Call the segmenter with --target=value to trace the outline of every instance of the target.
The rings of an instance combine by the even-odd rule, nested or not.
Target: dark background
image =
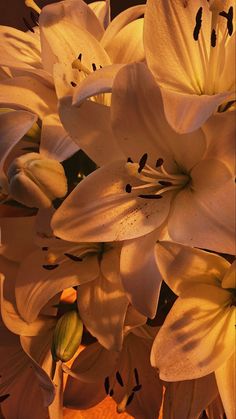
[[[30,9],[26,7],[23,0],[0,0],[0,24],[2,25],[13,26],[19,29],[26,30],[25,26],[22,19],[24,17],[29,18]],[[131,6],[145,3],[145,0],[111,0],[111,8],[113,17],[120,12],[125,9]],[[45,6],[47,4],[57,2],[54,0],[35,0],[39,7]],[[86,3],[90,3],[90,0],[86,0]]]

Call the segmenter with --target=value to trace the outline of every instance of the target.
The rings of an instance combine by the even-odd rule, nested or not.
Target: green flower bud
[[[50,207],[53,200],[57,198],[61,198],[65,196],[67,192],[67,179],[66,179],[63,167],[58,161],[46,158],[37,153],[28,153],[15,159],[11,164],[8,170],[9,192],[15,200],[29,207],[45,208]]]
[[[70,360],[74,355],[78,349],[80,345],[82,337],[83,329],[83,324],[76,310],[71,310],[64,314],[59,320],[55,328],[53,336],[53,340],[51,350],[52,356],[54,361],[60,361],[66,362]]]

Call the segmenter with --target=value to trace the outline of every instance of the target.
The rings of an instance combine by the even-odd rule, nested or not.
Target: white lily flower
[[[181,133],[190,132],[198,128],[215,112],[224,110],[228,107],[227,103],[235,100],[235,4],[233,0],[212,1],[198,0],[148,0],[145,16],[144,41],[147,63],[151,70],[156,81],[161,87],[165,111],[168,122],[176,131]]]
[[[80,183],[62,204],[52,219],[52,227],[55,234],[65,240],[77,241],[79,236],[80,241],[115,241],[133,239],[144,236],[167,224],[169,236],[172,240],[222,252],[233,253],[234,245],[234,193],[233,156],[235,124],[235,114],[231,112],[214,117],[200,129],[190,134],[180,135],[171,129],[165,118],[160,91],[148,69],[144,64],[132,64],[121,69],[113,86],[112,109],[113,129],[120,147],[128,159],[127,163],[123,161],[112,162],[95,171]],[[225,125],[219,143],[218,132],[223,120]]]
[[[215,371],[216,380],[227,418],[233,419],[235,415],[235,319],[236,312],[235,305],[236,286],[235,279],[235,261],[232,265],[223,258],[218,255],[168,242],[162,242],[157,250],[158,265],[165,281],[179,297],[174,304],[154,342],[151,355],[151,364],[160,369],[160,377],[167,381],[179,381],[202,377]]]
[[[82,351],[74,362],[70,371],[67,367],[64,371],[71,375],[68,379],[65,390],[64,401],[67,406],[73,409],[85,409],[95,405],[109,395],[114,398],[117,404],[117,412],[121,413],[126,411],[137,418],[142,419],[148,418],[153,419],[157,417],[161,406],[163,390],[162,384],[155,369],[151,368],[149,359],[152,340],[153,328],[146,327],[134,329],[125,337],[123,347],[121,352],[108,351],[100,346],[97,342],[89,346]],[[147,330],[151,330],[150,336]]]

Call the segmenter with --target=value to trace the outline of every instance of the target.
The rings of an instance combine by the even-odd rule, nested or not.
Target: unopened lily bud
[[[67,182],[63,167],[60,163],[54,160],[45,158],[37,153],[28,153],[17,158],[12,162],[8,170],[9,192],[12,197],[17,201],[29,207],[34,207],[41,208],[50,207],[53,200],[57,198],[61,198],[65,196],[67,192]]]
[[[54,331],[53,337],[53,341],[51,350],[54,361],[59,361],[66,362],[70,360],[74,355],[78,349],[80,345],[82,337],[83,329],[83,324],[76,310],[71,310],[64,314],[59,320]]]

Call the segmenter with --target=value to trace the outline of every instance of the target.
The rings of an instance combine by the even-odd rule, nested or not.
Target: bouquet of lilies
[[[4,419],[62,419],[64,407],[80,411],[95,406],[108,396],[115,400],[117,413],[125,412],[137,419],[224,419],[235,419],[235,329],[236,301],[234,203],[234,145],[236,130],[235,81],[235,5],[233,0],[147,0],[147,4],[130,7],[111,20],[109,0],[96,1],[88,5],[82,0],[63,0],[41,8],[32,0],[25,0],[31,11],[24,31],[5,26],[0,26],[0,223],[1,235],[0,258],[1,308],[0,331],[0,405]]]

